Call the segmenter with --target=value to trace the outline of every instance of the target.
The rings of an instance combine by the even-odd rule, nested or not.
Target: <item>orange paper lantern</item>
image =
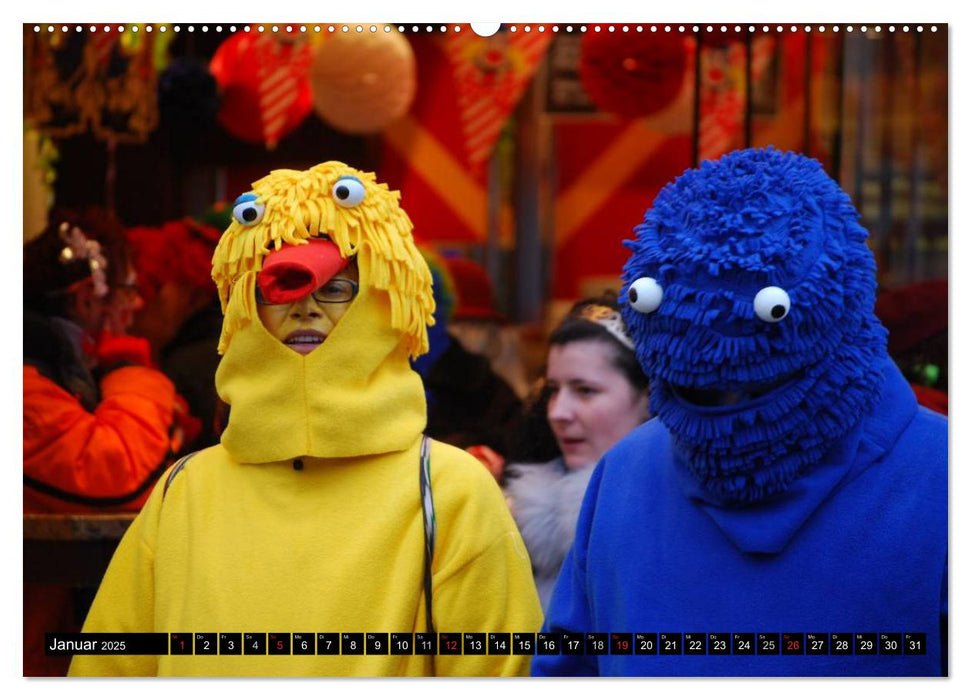
[[[416,87],[415,59],[409,42],[393,28],[386,33],[384,25],[379,25],[376,32],[342,33],[327,37],[314,50],[310,73],[314,109],[323,120],[340,131],[355,134],[375,133],[384,129],[388,124],[406,114],[414,98]]]

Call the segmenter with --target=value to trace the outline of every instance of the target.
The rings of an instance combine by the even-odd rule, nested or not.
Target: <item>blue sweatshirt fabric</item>
[[[927,652],[921,655],[670,655],[534,656],[533,675],[688,676],[882,676],[938,675],[942,673],[940,622],[946,611],[947,526],[947,419],[917,406],[914,395],[897,368],[887,359],[880,365],[884,383],[876,406],[816,464],[802,474],[785,492],[741,508],[713,504],[696,485],[663,424],[657,418],[640,427],[607,453],[596,468],[581,509],[575,542],[563,565],[544,624],[544,631],[648,633],[925,633]]]

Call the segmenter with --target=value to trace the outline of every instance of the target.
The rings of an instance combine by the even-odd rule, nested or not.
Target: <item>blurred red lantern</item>
[[[679,96],[685,81],[685,74],[689,65],[689,48],[684,37],[664,34],[624,34],[588,32],[583,38],[579,62],[579,75],[584,88],[593,103],[602,111],[630,118],[638,118],[653,115],[669,105]]]
[[[226,130],[239,139],[274,147],[280,139],[299,125],[311,113],[312,101],[309,80],[310,47],[305,43],[296,43],[264,34],[238,33],[220,45],[210,63],[210,72],[215,78],[222,93],[222,102],[217,118]]]

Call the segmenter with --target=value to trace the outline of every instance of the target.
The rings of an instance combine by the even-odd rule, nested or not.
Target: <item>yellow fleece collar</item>
[[[218,396],[231,406],[229,423],[220,441],[237,462],[263,463],[309,456],[326,458],[347,457],[398,451],[411,447],[425,427],[426,406],[421,379],[409,366],[407,343],[401,332],[392,329],[389,293],[366,284],[367,264],[363,264],[361,292],[324,342],[305,357],[269,334],[256,315],[234,334],[215,375]]]

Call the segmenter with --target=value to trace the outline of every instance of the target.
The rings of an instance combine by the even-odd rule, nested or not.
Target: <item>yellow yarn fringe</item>
[[[227,349],[232,334],[251,321],[256,312],[254,297],[256,278],[266,254],[284,244],[301,245],[312,236],[326,235],[337,245],[344,257],[358,256],[360,267],[369,271],[369,285],[389,293],[392,327],[405,335],[408,352],[414,358],[428,351],[427,326],[433,324],[434,303],[430,270],[412,240],[412,221],[399,205],[400,192],[390,190],[386,184],[377,183],[373,173],[364,173],[339,162],[329,161],[304,171],[276,170],[254,183],[252,191],[266,208],[262,220],[254,226],[243,226],[234,220],[221,237],[212,260],[212,276],[218,288],[225,318],[218,348],[220,355]],[[339,177],[353,175],[365,185],[365,199],[356,206],[347,208],[337,205],[332,196],[332,189]]]

